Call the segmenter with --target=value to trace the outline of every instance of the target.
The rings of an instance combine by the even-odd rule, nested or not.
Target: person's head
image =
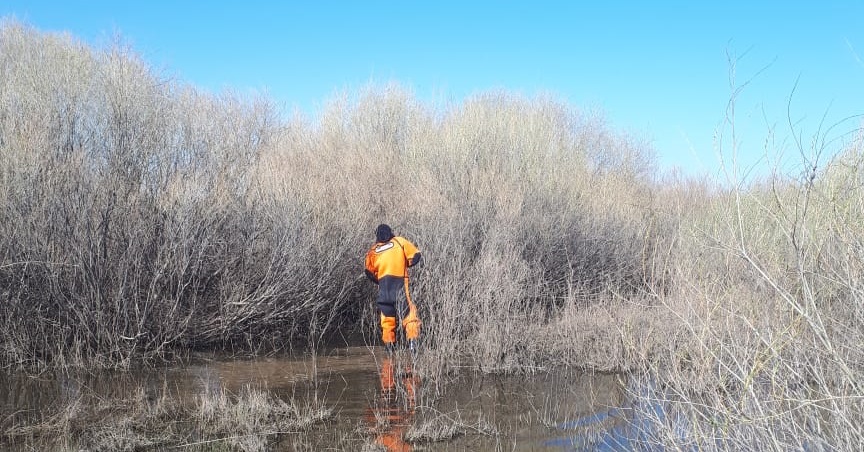
[[[390,240],[394,237],[392,230],[389,225],[385,224],[379,224],[376,229],[376,240],[379,242],[386,242]]]

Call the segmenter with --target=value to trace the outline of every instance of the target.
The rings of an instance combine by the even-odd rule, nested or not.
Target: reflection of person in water
[[[364,417],[370,425],[375,435],[375,442],[390,451],[396,451],[403,452],[411,450],[411,445],[404,440],[405,431],[413,420],[416,403],[417,392],[420,387],[420,378],[414,374],[410,359],[400,360],[389,356],[384,358],[379,365],[380,395],[372,404]]]

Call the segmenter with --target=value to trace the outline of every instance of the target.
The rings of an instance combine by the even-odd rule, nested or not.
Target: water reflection
[[[561,436],[545,440],[543,445],[569,451],[591,450],[603,452],[641,450],[665,450],[656,442],[657,426],[671,422],[682,426],[683,420],[678,418],[668,419],[668,408],[652,393],[655,389],[652,381],[632,377],[628,382],[626,391],[629,395],[622,405],[557,424],[555,429],[571,432],[568,436]]]
[[[390,354],[381,359],[378,369],[380,388],[379,396],[374,399],[364,415],[364,419],[370,427],[375,436],[374,442],[389,451],[406,452],[412,449],[410,444],[405,441],[405,431],[413,422],[417,401],[418,392],[421,388],[421,378],[414,373],[412,357]]]

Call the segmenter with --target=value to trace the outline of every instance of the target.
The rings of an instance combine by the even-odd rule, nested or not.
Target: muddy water
[[[621,376],[570,372],[539,372],[531,376],[509,377],[489,376],[466,370],[456,377],[431,379],[421,357],[415,360],[408,354],[389,355],[376,347],[356,347],[331,350],[314,357],[309,356],[238,359],[211,356],[198,358],[192,364],[134,372],[68,375],[57,374],[34,376],[0,374],[0,416],[24,424],[29,418],[37,422],[44,412],[69,403],[85,393],[98,394],[103,400],[123,400],[142,390],[152,397],[167,393],[174,398],[190,401],[208,391],[226,390],[235,394],[248,386],[266,390],[285,400],[292,399],[300,403],[317,402],[334,409],[335,416],[321,427],[319,434],[303,439],[304,448],[312,449],[368,447],[368,443],[378,444],[381,450],[553,450],[624,449],[625,433],[622,408],[628,406]],[[455,427],[455,437],[435,438],[435,426]],[[295,450],[297,442],[288,435],[275,446],[277,450]]]

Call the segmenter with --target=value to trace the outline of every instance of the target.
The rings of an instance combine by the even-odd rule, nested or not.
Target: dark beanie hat
[[[376,238],[378,242],[384,242],[388,241],[394,237],[392,230],[389,225],[385,224],[380,224],[376,229]]]

